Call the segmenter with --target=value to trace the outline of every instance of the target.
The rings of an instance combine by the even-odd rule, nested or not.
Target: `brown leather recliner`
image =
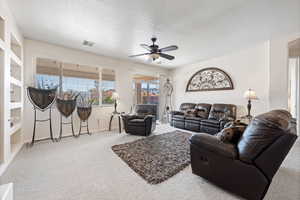
[[[225,143],[221,141],[215,136],[207,134],[196,134],[192,136],[190,140],[192,172],[210,181],[223,188],[250,200],[259,200],[263,199],[275,174],[297,138],[296,133],[296,126],[291,116],[287,111],[281,110],[275,110],[258,116],[254,118],[245,131],[237,144]]]
[[[122,117],[124,125],[125,132],[129,134],[143,136],[148,136],[154,131],[156,127],[157,111],[157,105],[151,104],[139,104],[135,106],[135,112],[132,114],[125,115],[127,114],[122,115]]]

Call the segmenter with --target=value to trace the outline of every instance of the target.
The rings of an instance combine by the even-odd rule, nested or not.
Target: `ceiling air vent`
[[[95,43],[90,41],[84,40],[82,44],[85,46],[87,46],[92,47]]]

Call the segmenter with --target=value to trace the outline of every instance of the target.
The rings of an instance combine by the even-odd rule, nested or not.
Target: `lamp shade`
[[[245,90],[244,97],[245,98],[249,100],[257,100],[258,98],[254,90],[250,89],[249,88],[246,92]]]
[[[112,99],[117,100],[119,99],[119,96],[117,92],[113,92],[112,97]]]

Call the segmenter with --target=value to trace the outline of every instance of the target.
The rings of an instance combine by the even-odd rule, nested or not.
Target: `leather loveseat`
[[[289,112],[282,110],[275,110],[258,116],[253,119],[236,143],[223,142],[216,136],[200,133],[193,135],[190,140],[191,160],[192,172],[229,191],[239,195],[249,200],[262,200],[266,194],[273,177],[296,140],[296,125]]]
[[[193,131],[198,132],[203,132],[211,134],[214,134],[222,130],[225,124],[236,119],[236,106],[231,104],[212,104],[214,105],[203,103],[196,104],[192,103],[181,103],[179,111],[171,111],[171,120],[170,124],[174,127]]]
[[[149,104],[140,104],[135,106],[135,110],[133,114],[123,115],[122,116],[125,132],[129,134],[143,136],[148,136],[155,130],[156,126],[157,105]]]

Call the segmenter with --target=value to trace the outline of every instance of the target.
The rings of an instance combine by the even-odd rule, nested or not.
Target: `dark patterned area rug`
[[[190,164],[190,149],[188,140],[191,135],[190,133],[183,132],[179,131],[176,131],[137,140],[133,142],[118,145],[114,145],[112,149],[120,158],[128,164],[132,169],[149,183],[152,184],[157,184],[162,182],[166,180],[176,174]]]

